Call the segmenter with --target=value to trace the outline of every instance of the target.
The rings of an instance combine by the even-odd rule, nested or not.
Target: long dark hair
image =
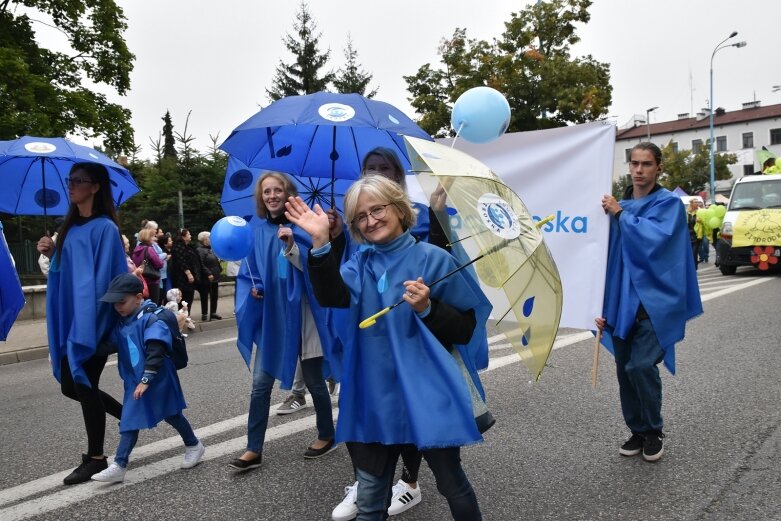
[[[105,166],[95,163],[84,162],[86,163],[75,163],[71,168],[69,172],[69,176],[73,175],[76,171],[81,170],[89,177],[92,182],[99,185],[99,189],[93,198],[92,209],[92,216],[100,216],[104,215],[110,218],[119,230],[119,221],[112,197],[111,188],[108,171]],[[75,204],[71,203],[68,211],[61,226],[58,231],[58,237],[56,243],[56,251],[60,256],[68,232],[79,215],[78,208]]]

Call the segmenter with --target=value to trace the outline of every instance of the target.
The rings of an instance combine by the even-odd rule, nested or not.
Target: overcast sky
[[[772,93],[772,85],[781,85],[781,62],[778,58],[781,3],[776,0],[596,0],[590,9],[592,21],[577,28],[582,41],[573,48],[576,55],[590,54],[596,59],[610,64],[614,100],[608,116],[620,126],[653,106],[660,107],[651,116],[651,122],[675,119],[677,115],[707,106],[710,56],[716,45],[734,30],[740,34],[729,42],[747,41],[747,47],[720,50],[714,60],[714,103],[730,111],[755,98],[765,105],[781,103],[781,92]],[[264,90],[270,86],[278,60],[292,61],[291,55],[285,50],[281,39],[292,30],[299,1],[201,0],[119,1],[128,20],[127,43],[136,57],[130,93],[124,98],[112,97],[132,110],[136,143],[142,145],[142,157],[150,157],[150,137],[156,137],[162,127],[161,116],[170,109],[176,131],[182,132],[188,111],[192,111],[188,132],[196,138],[195,148],[208,149],[210,134],[225,139],[232,129],[269,102]],[[374,74],[373,86],[379,86],[378,99],[392,103],[415,118],[402,75],[413,75],[425,62],[438,66],[437,46],[442,38],[451,36],[456,27],[466,27],[469,37],[490,40],[500,35],[511,14],[532,2],[526,1],[490,0],[473,1],[453,0],[309,0],[309,8],[321,34],[321,49],[331,48],[331,67],[338,68],[343,62],[343,52],[349,32],[364,69]],[[52,29],[36,24],[41,40],[50,42],[58,37]]]

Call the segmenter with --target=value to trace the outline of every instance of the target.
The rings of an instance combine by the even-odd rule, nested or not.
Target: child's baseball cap
[[[139,278],[135,275],[130,273],[125,273],[115,277],[111,282],[107,291],[99,300],[103,302],[112,303],[118,302],[127,295],[136,295],[143,292],[143,284]]]

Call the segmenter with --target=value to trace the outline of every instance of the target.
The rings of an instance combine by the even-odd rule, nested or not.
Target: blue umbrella
[[[229,157],[221,200],[221,205],[226,215],[233,215],[242,217],[248,221],[256,214],[256,208],[254,192],[257,181],[266,169],[250,168],[234,157]],[[337,179],[333,183],[330,179],[318,177],[300,177],[296,175],[288,174],[296,185],[300,196],[310,207],[319,203],[324,208],[331,207],[331,192],[333,191],[334,202],[333,207],[343,214],[343,197],[353,180]]]
[[[16,271],[2,229],[2,224],[0,221],[0,341],[5,341],[8,333],[11,327],[25,303],[24,294]]]
[[[382,146],[394,150],[402,161],[406,170],[410,166],[402,135],[431,140],[430,136],[401,111],[387,103],[368,99],[358,94],[342,94],[321,92],[303,96],[290,96],[274,102],[237,127],[220,147],[249,167],[279,171],[295,175],[301,178],[327,178],[333,181],[340,179],[354,180],[360,176],[362,158],[372,149]]]
[[[0,193],[0,212],[16,215],[65,215],[69,207],[69,199],[66,179],[74,163],[89,162],[101,164],[108,169],[114,203],[118,206],[137,193],[139,189],[129,171],[103,154],[89,147],[78,145],[63,138],[50,138],[25,136],[16,140],[8,141],[0,141],[0,183],[4,189]]]

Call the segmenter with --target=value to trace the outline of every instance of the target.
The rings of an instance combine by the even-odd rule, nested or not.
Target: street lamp
[[[710,179],[710,196],[711,202],[715,201],[715,170],[714,157],[715,153],[714,130],[714,107],[715,107],[713,95],[713,59],[717,51],[729,47],[741,48],[747,45],[745,41],[727,45],[722,45],[728,40],[736,36],[739,32],[733,31],[727,38],[722,41],[715,47],[711,57],[710,64],[710,112],[709,116],[710,138],[709,167]]]
[[[647,137],[647,142],[650,142],[650,121],[649,117],[650,113],[654,111],[660,107],[656,106],[646,110],[646,115]]]

